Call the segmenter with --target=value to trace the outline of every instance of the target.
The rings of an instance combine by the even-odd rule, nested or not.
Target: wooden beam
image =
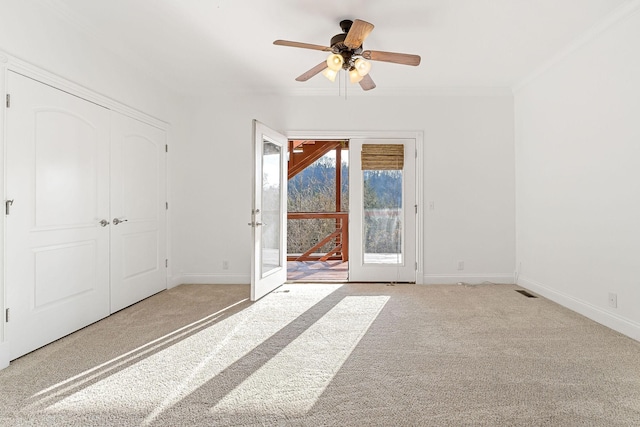
[[[296,141],[289,145],[288,179],[292,178],[333,149],[341,145],[343,141],[332,140],[330,141],[314,141],[312,142],[306,141],[301,145],[304,151],[301,153],[295,153],[292,148]]]
[[[335,148],[336,152],[335,159],[336,157],[336,168],[335,166],[336,174],[336,180],[335,178],[336,186],[336,212],[341,212],[341,174],[342,170],[341,163],[341,153],[342,149],[341,145]]]

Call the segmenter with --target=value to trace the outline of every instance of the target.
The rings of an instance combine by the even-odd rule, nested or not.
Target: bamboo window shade
[[[404,166],[404,144],[363,144],[361,154],[361,170],[402,170]]]

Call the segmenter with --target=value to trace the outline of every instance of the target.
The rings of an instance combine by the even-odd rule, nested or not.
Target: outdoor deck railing
[[[317,261],[340,260],[344,262],[348,261],[348,213],[336,212],[337,213],[327,212],[289,212],[287,215],[288,220],[323,219],[335,219],[335,230],[319,241],[312,247],[300,255],[287,254],[287,261]],[[333,246],[328,252],[319,253],[320,248],[333,241]]]

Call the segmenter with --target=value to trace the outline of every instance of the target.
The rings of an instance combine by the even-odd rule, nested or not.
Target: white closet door
[[[117,311],[166,288],[166,182],[165,173],[166,167],[165,132],[137,120],[112,112],[111,165],[111,312]]]
[[[7,330],[11,360],[109,315],[109,227],[100,225],[100,220],[109,220],[109,110],[13,72],[8,72],[8,92],[11,96],[11,106],[6,111],[6,171],[7,198],[14,200],[6,217],[6,276],[7,304],[10,314]]]

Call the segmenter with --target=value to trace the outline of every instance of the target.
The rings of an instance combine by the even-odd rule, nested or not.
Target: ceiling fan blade
[[[416,66],[420,64],[421,59],[419,55],[408,54],[391,52],[377,51],[365,50],[367,51],[362,52],[362,55],[365,59],[379,61],[388,62],[406,65]]]
[[[360,20],[356,19],[353,23],[345,39],[344,38],[344,43],[348,48],[352,49],[356,49],[362,46],[363,42],[373,29],[374,25],[365,21]]]
[[[368,74],[363,77],[363,78],[359,83],[363,90],[367,91],[375,88],[377,86],[376,85],[372,79],[369,74]]]
[[[306,43],[298,42],[283,40],[277,40],[272,43],[275,45],[293,47],[308,49],[324,51],[331,51],[330,47]]]
[[[326,61],[322,62],[311,69],[307,71],[295,79],[297,81],[303,82],[308,80],[314,76],[321,72],[326,68],[327,68],[327,64]]]

